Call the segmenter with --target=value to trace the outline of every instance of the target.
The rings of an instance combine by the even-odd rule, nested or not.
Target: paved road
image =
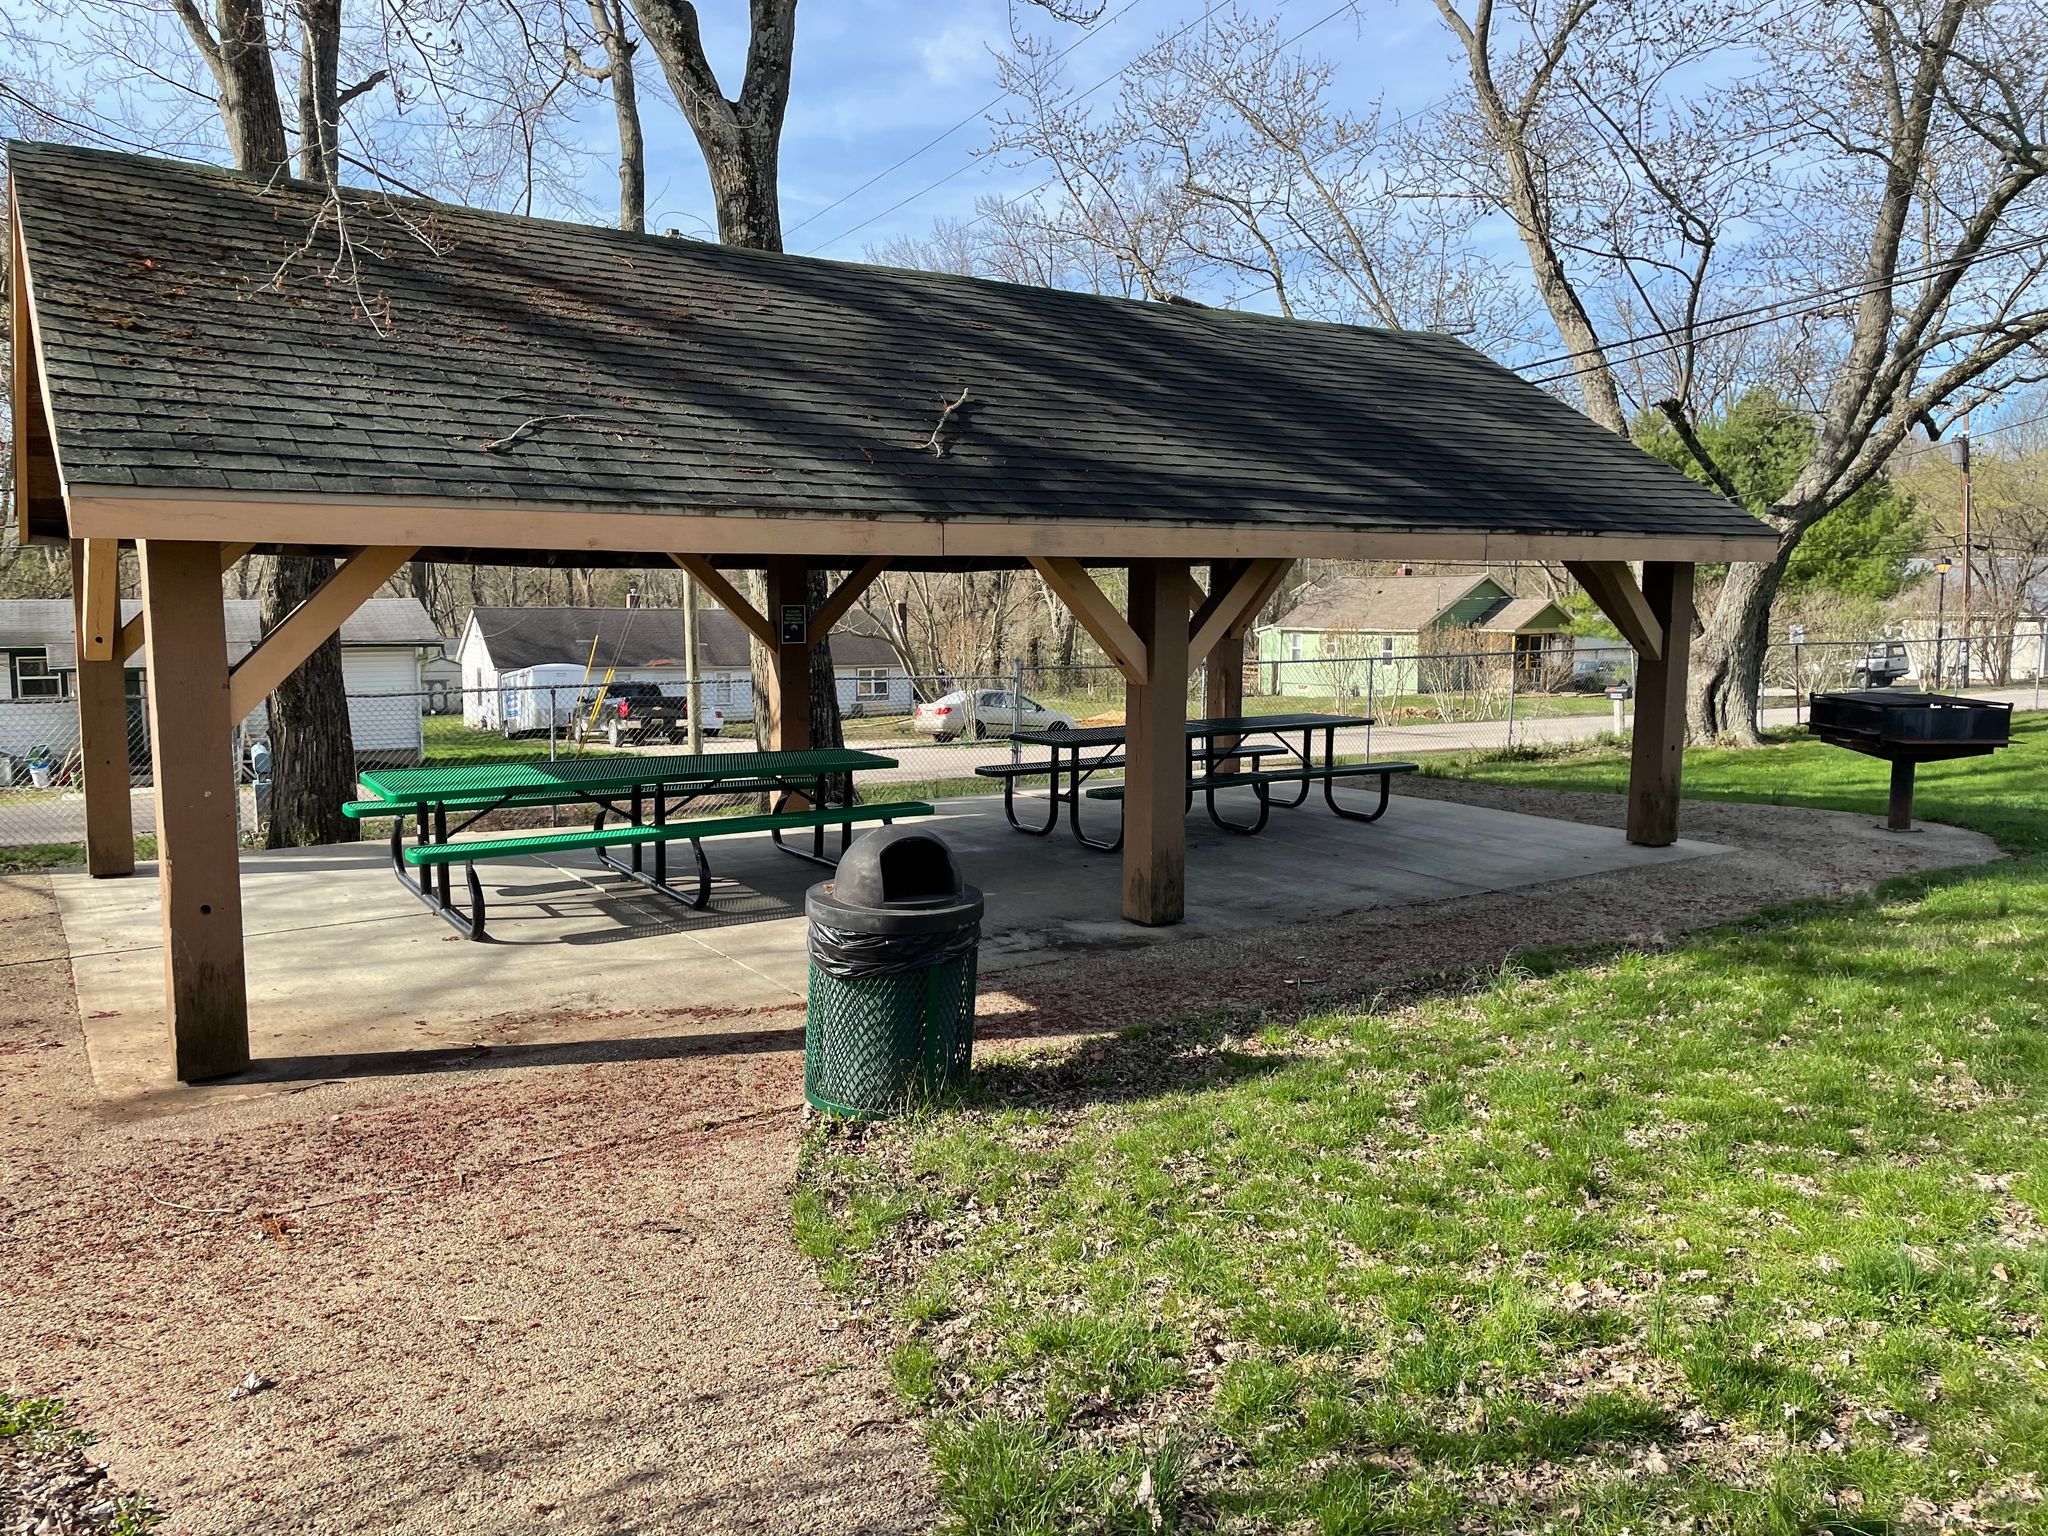
[[[1517,719],[1511,724],[1501,721],[1374,727],[1339,731],[1339,751],[1385,757],[1454,750],[1496,750],[1512,744],[1582,742],[1614,729],[1611,714]],[[969,776],[975,767],[1012,761],[1008,741],[939,745],[923,739],[892,738],[849,743],[898,759],[899,767],[862,775],[863,782],[901,782]],[[30,798],[30,792],[16,792],[0,801],[0,847],[83,841],[83,801],[74,789]],[[148,788],[137,788],[132,801],[137,834],[154,832],[153,795]],[[2010,702],[2023,711],[2037,707],[2033,685],[1983,691],[1981,696]],[[753,750],[751,740],[737,735],[707,741],[707,749],[721,753]],[[1763,712],[1765,726],[1796,724],[1792,708],[1774,707]],[[250,792],[243,790],[243,825],[255,823]],[[664,744],[640,750],[665,754],[678,749]]]

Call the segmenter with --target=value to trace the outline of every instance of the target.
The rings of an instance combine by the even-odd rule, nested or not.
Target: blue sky
[[[982,109],[998,92],[993,51],[1008,47],[1010,7],[1001,0],[957,0],[945,6],[912,5],[900,0],[813,0],[799,11],[795,72],[783,146],[781,201],[790,250],[858,259],[867,245],[904,233],[923,233],[938,217],[970,214],[978,196],[1014,194],[1036,183],[1036,174],[973,157],[989,140]],[[1436,99],[1451,85],[1447,35],[1428,0],[1374,0],[1325,22],[1338,0],[1248,0],[1247,9],[1277,16],[1288,35],[1323,21],[1301,44],[1339,62],[1343,102],[1362,110],[1377,98],[1396,116]],[[648,108],[650,225],[706,233],[712,228],[710,202],[695,144],[673,107],[663,102]],[[1070,81],[1084,87],[1111,74],[1155,39],[1202,14],[1203,0],[1113,0],[1105,17],[1065,60]],[[700,6],[708,49],[727,89],[736,90],[745,41],[745,7],[736,0],[707,0]],[[597,164],[589,184],[592,203],[604,208],[614,196],[605,165],[612,148],[609,110],[595,102],[584,118]],[[805,219],[961,119],[972,119],[953,136],[812,223]],[[1019,4],[1019,19],[1064,47],[1082,34]],[[953,172],[953,178],[849,235],[846,231]]]

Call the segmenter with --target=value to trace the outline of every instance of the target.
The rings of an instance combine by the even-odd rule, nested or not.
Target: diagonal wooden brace
[[[1565,566],[1642,658],[1661,661],[1666,644],[1666,632],[1626,562],[1618,561],[1567,561]]]
[[[358,550],[338,567],[335,573],[289,614],[231,670],[229,677],[230,720],[241,721],[287,678],[417,551],[411,547],[372,547]]]
[[[876,557],[868,560],[840,582],[810,619],[807,635],[807,645],[814,649],[825,640],[858,600],[891,563],[886,557]]]
[[[1220,582],[1196,611],[1191,621],[1190,659],[1197,664],[1213,651],[1217,643],[1255,615],[1274,585],[1291,562],[1280,559],[1253,560],[1227,587]]]
[[[1120,614],[1079,562],[1069,557],[1028,556],[1031,565],[1061,599],[1130,683],[1142,686],[1148,678],[1148,655],[1146,645],[1129,622]]]
[[[763,646],[774,650],[779,638],[769,622],[727,578],[702,556],[671,553],[670,558],[693,578]]]

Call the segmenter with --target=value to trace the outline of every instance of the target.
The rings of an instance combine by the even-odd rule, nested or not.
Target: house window
[[[1321,637],[1321,647],[1324,657],[1333,657],[1339,654],[1339,635],[1333,632],[1324,632]]]
[[[1390,660],[1394,657],[1396,649],[1395,637],[1390,635],[1381,638],[1381,653],[1382,659]]]
[[[20,699],[35,698],[56,699],[68,696],[68,674],[50,669],[45,650],[9,652],[9,662],[13,697]]]
[[[1289,659],[1296,661],[1302,660],[1304,656],[1304,635],[1300,632],[1292,632],[1289,636]]]
[[[889,677],[887,668],[871,667],[855,668],[854,699],[859,700],[882,700],[889,698]]]

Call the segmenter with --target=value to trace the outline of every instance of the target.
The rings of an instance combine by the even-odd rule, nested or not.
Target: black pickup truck
[[[606,688],[595,727],[612,747],[644,742],[677,740],[687,735],[688,705],[686,697],[668,694],[655,683],[618,680]],[[715,734],[723,725],[722,711],[707,708],[704,723],[705,734]]]

